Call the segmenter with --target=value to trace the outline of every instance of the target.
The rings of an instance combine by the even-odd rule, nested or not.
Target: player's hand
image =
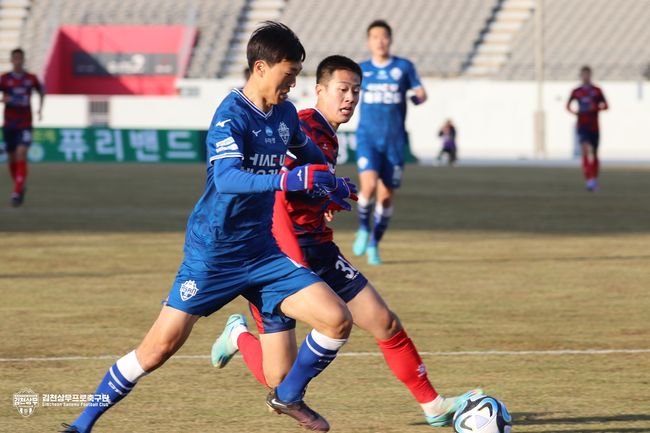
[[[328,190],[336,188],[336,178],[330,171],[328,166],[324,164],[307,164],[293,169],[284,173],[281,182],[281,189],[284,191],[308,191],[322,189]]]
[[[412,95],[410,98],[410,100],[415,104],[413,105],[418,105],[422,103],[423,101],[420,100],[417,95]]]
[[[333,221],[335,212],[332,210],[327,210],[324,212],[324,216],[327,222],[331,222]]]
[[[351,182],[350,178],[346,177],[336,178],[336,187],[332,189],[324,188],[328,193],[330,201],[339,206],[342,210],[351,211],[351,205],[345,200],[349,198],[354,201],[358,201],[357,192],[357,188],[355,184]]]

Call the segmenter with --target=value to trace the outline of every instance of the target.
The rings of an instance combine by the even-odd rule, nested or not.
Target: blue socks
[[[125,397],[133,388],[139,378],[146,374],[139,364],[135,355],[135,351],[133,351],[118,360],[109,370],[99,385],[95,392],[93,402],[89,403],[79,417],[71,424],[78,429],[82,433],[86,433],[90,432],[93,426],[102,414]]]
[[[370,232],[370,224],[371,210],[373,203],[361,195],[359,195],[357,204],[359,217],[359,229],[364,231]]]
[[[379,204],[375,207],[374,220],[374,226],[372,231],[372,235],[369,242],[369,246],[374,246],[376,247],[379,242],[387,229],[390,219],[393,213],[393,208],[392,206],[385,208]]]
[[[334,339],[326,336],[313,329],[307,336],[300,348],[296,360],[291,369],[285,378],[276,389],[277,397],[284,402],[289,403],[301,400],[308,383],[325,369],[335,358],[339,350],[348,339]]]

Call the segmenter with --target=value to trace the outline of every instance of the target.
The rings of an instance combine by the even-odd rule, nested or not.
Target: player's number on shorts
[[[355,268],[340,255],[339,255],[337,261],[335,265],[336,269],[344,273],[347,279],[353,279],[359,271]]]

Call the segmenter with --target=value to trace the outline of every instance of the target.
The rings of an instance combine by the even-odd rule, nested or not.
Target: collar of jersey
[[[313,109],[322,119],[324,123],[325,124],[326,124],[332,133],[332,135],[336,135],[336,132],[331,125],[327,120],[323,114],[317,108],[313,108]]]
[[[235,89],[231,90],[244,100],[253,110],[255,112],[259,115],[265,119],[267,119],[272,115],[274,106],[272,106],[268,113],[265,113],[261,110],[251,101],[246,97],[240,89],[235,88]]]
[[[374,61],[371,57],[370,61],[373,66],[377,68],[385,68],[392,64],[394,60],[394,56],[390,56],[388,60],[385,64],[381,65],[378,64],[374,62]]]

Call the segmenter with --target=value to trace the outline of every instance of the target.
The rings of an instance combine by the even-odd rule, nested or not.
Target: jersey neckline
[[[274,107],[276,106],[271,106],[271,109],[267,112],[269,113],[265,113],[254,104],[249,98],[244,95],[241,89],[236,88],[231,90],[241,98],[252,108],[254,112],[259,115],[265,119],[268,119],[273,113]]]
[[[381,69],[386,68],[392,64],[395,58],[393,57],[395,56],[390,56],[387,62],[383,64],[379,64],[374,61],[375,60],[371,58],[370,61],[373,66]]]

